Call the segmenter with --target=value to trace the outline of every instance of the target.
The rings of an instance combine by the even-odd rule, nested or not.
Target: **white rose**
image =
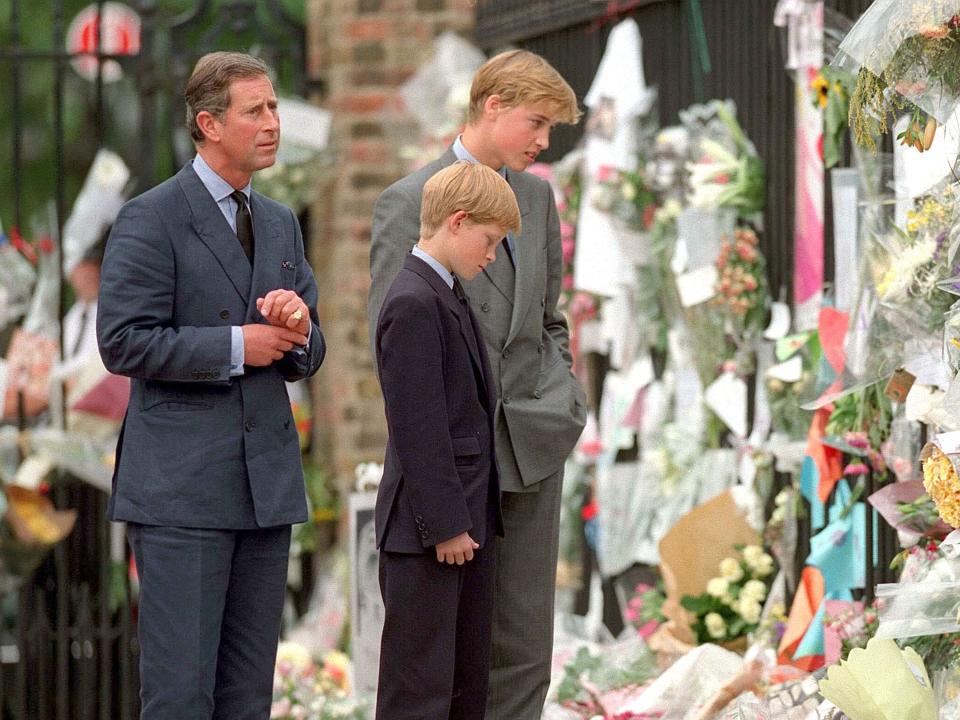
[[[728,594],[729,582],[723,578],[713,578],[707,583],[706,592],[713,597],[722,598]]]
[[[743,577],[743,572],[739,562],[733,558],[729,557],[720,562],[719,569],[721,576],[730,582],[735,582],[739,580]]]
[[[742,599],[738,605],[738,611],[741,616],[747,623],[754,624],[759,621],[762,610],[761,605],[757,601],[746,599]]]
[[[708,633],[712,638],[717,639],[724,637],[726,634],[726,624],[722,616],[717,613],[708,613],[705,618],[705,623]]]
[[[765,598],[767,593],[766,585],[762,581],[756,580],[749,580],[744,586],[741,592],[741,597],[747,599],[758,602],[762,602]]]
[[[757,545],[749,545],[744,548],[742,552],[745,562],[749,565],[753,566],[760,558],[764,553],[763,548]]]
[[[774,569],[774,565],[773,558],[764,552],[757,561],[751,564],[751,567],[758,577],[765,577],[771,574]]]

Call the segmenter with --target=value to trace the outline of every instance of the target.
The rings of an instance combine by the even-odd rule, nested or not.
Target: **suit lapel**
[[[178,173],[177,178],[191,211],[191,222],[199,238],[211,251],[234,286],[244,303],[248,303],[252,274],[251,266],[235,234],[230,227],[213,198],[204,186],[189,163]]]
[[[507,179],[514,191],[521,214],[521,236],[515,239],[516,263],[513,298],[513,309],[510,328],[505,344],[509,344],[518,332],[529,305],[533,300],[533,289],[536,285],[534,281],[540,260],[539,255],[540,248],[539,239],[532,236],[530,227],[526,219],[530,213],[530,199],[514,182],[515,173],[507,169]],[[505,258],[505,262],[509,265],[509,259]]]
[[[283,247],[279,220],[269,214],[268,207],[258,192],[252,192],[251,203],[255,248],[252,282],[248,291],[248,297],[252,300],[280,287],[280,270],[283,259]],[[247,322],[257,322],[260,318],[255,312],[255,303],[251,302],[248,307]]]
[[[471,320],[468,308],[460,303],[451,290],[437,273],[422,260],[411,254],[405,259],[405,267],[422,277],[434,290],[445,304],[457,316],[460,332],[466,343],[477,374],[483,384],[483,393],[487,392],[487,385],[478,344],[478,335],[475,327]]]

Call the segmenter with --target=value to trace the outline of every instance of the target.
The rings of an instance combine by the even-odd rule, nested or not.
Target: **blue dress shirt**
[[[434,258],[416,244],[411,251],[411,254],[419,258],[431,266],[444,281],[449,288],[453,289],[454,278],[450,271]]]

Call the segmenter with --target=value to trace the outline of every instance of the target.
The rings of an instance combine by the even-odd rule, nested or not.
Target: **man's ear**
[[[204,135],[206,140],[216,142],[220,141],[219,122],[215,116],[208,111],[204,110],[198,113],[196,117],[196,122],[198,127]]]
[[[495,115],[497,113],[503,108],[502,97],[498,94],[492,94],[485,99],[483,106],[484,114],[490,113]]]

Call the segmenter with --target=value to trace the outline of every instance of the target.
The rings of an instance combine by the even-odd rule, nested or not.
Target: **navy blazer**
[[[317,322],[317,286],[304,252],[298,221],[290,209],[254,191],[250,197],[256,250],[252,268],[236,236],[190,163],[175,176],[125,204],[115,222],[107,244],[102,270],[97,327],[101,356],[108,371],[132,378],[130,400],[118,443],[109,518],[145,524],[203,528],[248,529],[303,522],[307,515],[299,442],[284,382],[315,374],[325,354],[325,342]],[[313,331],[305,354],[288,353],[280,360],[264,368],[245,367],[244,375],[230,378],[231,326],[263,322],[254,300],[277,288],[294,289],[310,310]]]
[[[423,553],[440,543],[466,531],[482,547],[493,539],[486,536],[488,525],[502,536],[499,479],[493,444],[493,421],[496,404],[496,391],[478,323],[467,305],[462,305],[437,272],[422,260],[410,254],[388,291],[379,316],[376,335],[376,357],[389,431],[384,470],[375,511],[377,546],[390,552]]]

